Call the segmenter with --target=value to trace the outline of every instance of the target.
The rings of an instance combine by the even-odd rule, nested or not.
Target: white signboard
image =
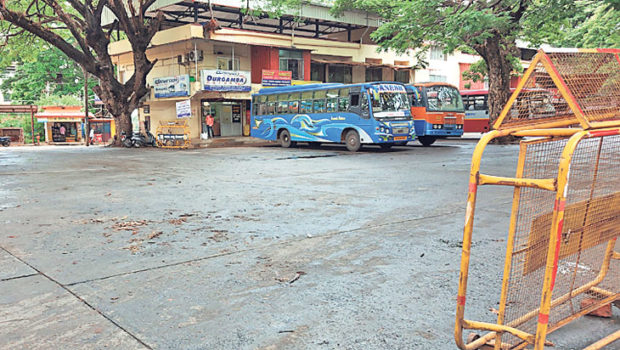
[[[204,91],[236,91],[247,92],[251,91],[251,73],[247,71],[210,70],[201,70],[201,81]]]
[[[187,118],[191,117],[191,104],[190,100],[185,100],[176,103],[176,108],[177,118]]]
[[[190,96],[190,88],[189,75],[179,75],[181,76],[166,77],[154,78],[154,97],[157,98],[178,97],[183,96]]]

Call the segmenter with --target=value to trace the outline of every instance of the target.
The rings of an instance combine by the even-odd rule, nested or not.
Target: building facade
[[[164,12],[166,19],[163,30],[156,34],[147,53],[151,60],[158,59],[147,79],[151,91],[139,111],[139,127],[155,134],[158,126],[170,123],[181,117],[188,119],[192,144],[206,137],[205,117],[209,114],[215,117],[214,130],[215,136],[232,136],[249,135],[251,94],[262,88],[266,75],[286,72],[288,79],[285,84],[301,84],[315,82],[359,83],[373,81],[396,81],[407,83],[430,81],[444,81],[457,86],[463,85],[461,72],[477,60],[477,56],[460,53],[444,54],[441,47],[431,46],[428,52],[428,67],[420,68],[413,52],[402,54],[391,51],[381,51],[370,35],[380,24],[379,19],[368,13],[349,11],[338,18],[331,16],[327,7],[314,4],[306,4],[296,13],[285,13],[278,19],[259,12],[249,16],[244,9],[246,1],[211,1],[211,9],[201,0],[190,3],[172,0],[158,1],[156,9]],[[117,67],[119,81],[125,82],[132,76],[134,68],[131,47],[127,40],[111,43],[109,50]],[[178,112],[178,105],[187,105],[191,106],[189,116]]]

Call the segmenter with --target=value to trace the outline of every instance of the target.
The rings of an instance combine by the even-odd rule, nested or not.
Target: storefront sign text
[[[191,117],[191,104],[190,100],[185,100],[176,103],[176,108],[177,118],[187,118]]]
[[[247,92],[251,91],[250,72],[246,71],[211,70],[203,70],[201,73],[201,80],[204,91],[240,91]]]
[[[262,86],[287,86],[291,85],[292,79],[292,71],[267,70],[262,70]]]
[[[179,75],[181,76],[166,77],[156,78],[154,81],[154,98],[165,98],[172,97],[189,96],[190,92],[189,75]]]

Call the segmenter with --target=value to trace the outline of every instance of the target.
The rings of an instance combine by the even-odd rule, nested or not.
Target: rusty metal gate
[[[620,229],[620,50],[567,50],[550,53],[539,51],[494,126],[496,130],[485,135],[476,147],[472,160],[463,244],[455,333],[456,344],[462,349],[477,349],[484,346],[502,349],[545,348],[547,334],[582,316],[620,299],[620,244],[616,244]],[[469,320],[465,318],[465,310],[473,228],[478,187],[485,185],[514,186],[514,192],[496,323]],[[520,145],[515,178],[486,175],[479,172],[484,149],[492,139],[508,135],[524,137]],[[485,330],[490,332],[467,342],[463,339],[463,329]],[[620,338],[620,330],[592,345],[591,349],[598,349]]]

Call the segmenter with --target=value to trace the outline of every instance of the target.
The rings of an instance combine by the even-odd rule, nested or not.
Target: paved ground
[[[114,149],[75,147],[19,147],[0,150],[0,349],[455,349],[452,334],[469,163],[474,141],[445,141],[432,148],[402,147],[388,153],[373,149],[351,155],[341,147],[283,149],[272,147],[201,149],[182,151]],[[481,195],[474,247],[468,302],[469,318],[493,321],[499,291],[498,286],[512,191],[502,188],[485,188]],[[552,335],[557,349],[577,349],[620,327],[620,314],[616,308],[613,319],[588,319]],[[498,175],[513,174],[515,146],[493,146],[487,151],[486,172]]]

